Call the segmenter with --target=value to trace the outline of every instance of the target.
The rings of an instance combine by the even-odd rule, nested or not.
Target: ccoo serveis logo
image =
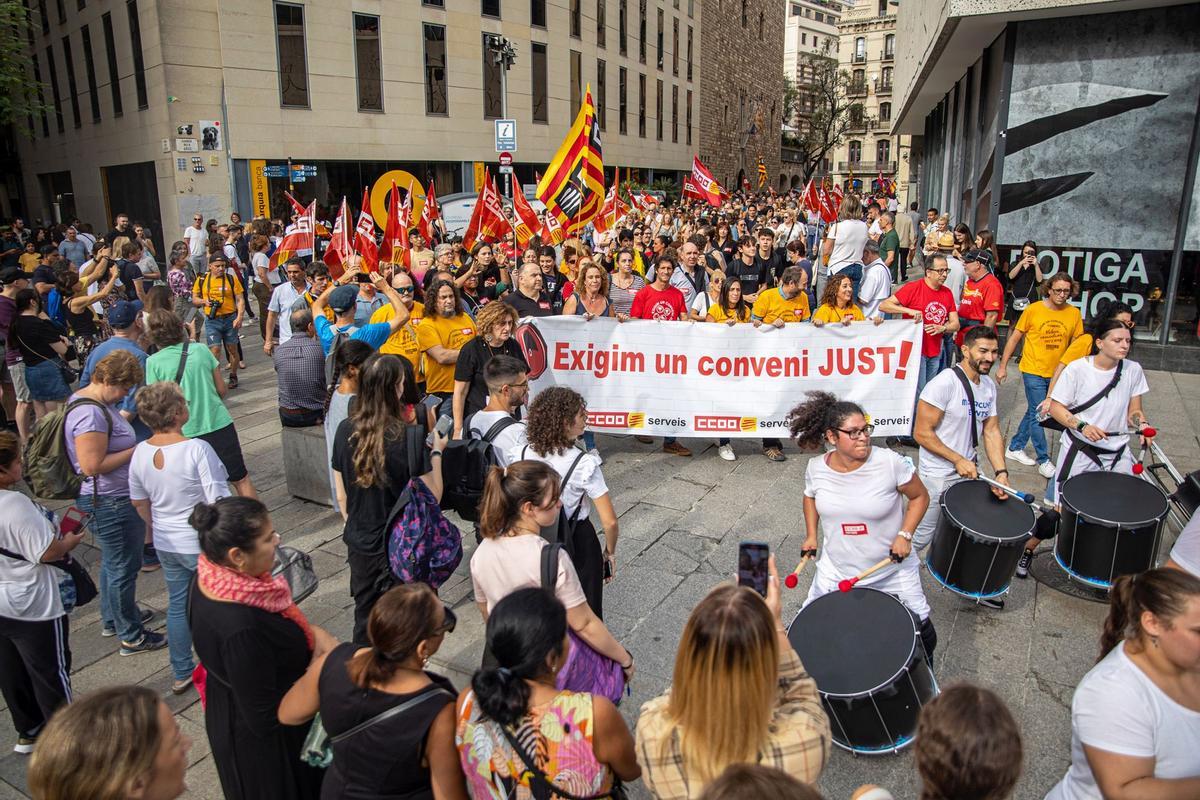
[[[597,428],[643,428],[645,424],[645,414],[641,412],[607,411],[587,411],[587,426]]]
[[[694,420],[694,427],[697,432],[726,432],[753,431],[758,428],[758,420],[754,417],[749,417],[714,415],[695,415]]]

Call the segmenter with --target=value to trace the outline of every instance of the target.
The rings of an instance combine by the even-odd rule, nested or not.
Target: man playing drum
[[[998,421],[996,404],[997,388],[989,373],[998,356],[998,339],[994,330],[984,324],[969,329],[960,348],[962,359],[954,368],[941,372],[924,387],[918,400],[914,436],[920,447],[918,473],[930,496],[929,506],[915,532],[913,546],[919,553],[929,544],[939,524],[941,494],[953,484],[978,478],[977,447],[982,436],[985,451],[998,482],[1009,485],[1008,470],[1004,468],[1003,439]],[[1003,608],[1003,598],[985,598],[979,603],[992,608]],[[992,486],[993,493],[1001,499],[1008,497],[1002,490]],[[967,409],[974,403],[974,417]]]

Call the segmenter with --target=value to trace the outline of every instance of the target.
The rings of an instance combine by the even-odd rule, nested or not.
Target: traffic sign
[[[511,164],[507,165],[501,164],[498,169],[499,174],[513,174],[513,168]]]
[[[495,149],[497,153],[515,151],[517,147],[516,120],[510,119],[499,119],[495,121]]]
[[[263,168],[263,176],[269,178],[283,178],[287,176],[287,169],[286,165],[268,165]]]
[[[507,151],[500,153],[498,159],[500,166],[510,166],[513,160],[512,153]]]

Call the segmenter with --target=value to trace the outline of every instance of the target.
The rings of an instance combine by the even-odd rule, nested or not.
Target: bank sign
[[[1169,279],[1172,251],[1058,247],[1039,247],[1037,256],[1043,275],[1047,277],[1060,273],[1068,274],[1081,285],[1080,295],[1072,301],[1086,317],[1094,317],[1100,302],[1114,300],[1126,303],[1132,308],[1136,318],[1145,313],[1148,303],[1164,299]],[[1021,259],[1021,245],[1002,245],[998,247],[1002,262],[1012,265]]]

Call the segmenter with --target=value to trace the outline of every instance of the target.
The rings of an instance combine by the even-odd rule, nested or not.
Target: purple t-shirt
[[[17,363],[20,359],[19,350],[15,347],[7,347],[8,337],[12,322],[16,315],[16,306],[14,300],[0,294],[0,343],[7,348],[5,354],[5,363],[9,365]]]
[[[104,410],[95,405],[86,404],[73,409],[65,419],[66,446],[70,462],[75,469],[80,470],[75,445],[75,437],[81,434],[92,432],[106,433],[107,429]],[[112,433],[108,441],[107,454],[123,451],[133,447],[138,443],[133,427],[121,415],[116,406],[110,405],[105,408],[112,421]],[[104,496],[129,497],[128,464],[98,477],[98,494]],[[92,494],[92,478],[85,478],[80,489],[80,498]],[[79,398],[77,394],[71,396],[69,402]]]

